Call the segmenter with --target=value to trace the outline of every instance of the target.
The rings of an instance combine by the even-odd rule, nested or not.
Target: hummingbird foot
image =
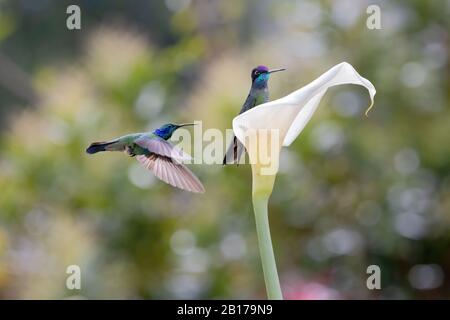
[[[135,157],[136,155],[134,152],[133,148],[129,147],[126,147],[125,152],[131,157]]]

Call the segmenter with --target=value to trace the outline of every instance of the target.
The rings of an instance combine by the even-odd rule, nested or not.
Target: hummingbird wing
[[[137,139],[133,142],[143,148],[147,149],[150,152],[155,154],[173,159],[180,164],[183,161],[188,161],[192,160],[191,156],[184,152],[179,148],[173,145],[161,138],[157,137],[152,137],[142,136]]]
[[[135,158],[146,168],[152,171],[156,177],[172,186],[195,193],[204,193],[205,191],[204,187],[198,178],[183,164],[174,162],[171,158],[155,154],[149,155],[140,155]]]
[[[256,104],[257,99],[256,96],[250,93],[249,93],[239,113],[240,114],[254,107]]]

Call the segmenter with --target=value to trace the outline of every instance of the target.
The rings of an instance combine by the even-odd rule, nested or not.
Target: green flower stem
[[[283,298],[278,275],[274,253],[271,239],[268,215],[268,202],[272,189],[275,176],[262,176],[255,174],[253,176],[253,194],[252,198],[255,216],[258,241],[264,276],[268,299],[275,300],[282,300]]]

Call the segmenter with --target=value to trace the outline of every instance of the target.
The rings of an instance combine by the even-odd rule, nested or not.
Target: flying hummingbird
[[[268,81],[271,74],[277,72],[287,70],[283,68],[269,70],[266,66],[258,66],[252,70],[251,75],[252,83],[251,88],[246,100],[241,109],[239,113],[240,114],[258,105],[263,103],[268,102],[269,98]],[[223,160],[223,165],[235,163],[239,165],[239,161],[245,149],[241,142],[233,135],[233,141],[230,145],[227,151]]]
[[[161,180],[175,187],[185,190],[198,193],[204,193],[205,189],[199,179],[180,161],[190,160],[191,157],[178,148],[167,141],[178,128],[193,125],[193,123],[188,123],[184,124],[166,124],[155,130],[153,132],[129,134],[110,141],[93,143],[85,150],[89,154],[93,154],[104,151],[123,151],[131,157],[135,157],[146,168],[152,171],[155,176]]]

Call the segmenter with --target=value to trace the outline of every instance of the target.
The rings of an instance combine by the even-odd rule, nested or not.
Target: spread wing
[[[133,142],[140,146],[146,149],[152,153],[162,156],[174,159],[177,162],[188,161],[192,159],[191,156],[184,152],[179,148],[160,138],[152,137],[154,138],[146,137],[140,137]]]
[[[176,163],[170,158],[164,156],[160,156],[156,154],[149,155],[138,155],[136,158],[144,167],[152,171],[157,178],[175,187],[192,192],[199,193],[204,193],[205,190],[202,184],[199,180],[187,167],[180,163]]]

